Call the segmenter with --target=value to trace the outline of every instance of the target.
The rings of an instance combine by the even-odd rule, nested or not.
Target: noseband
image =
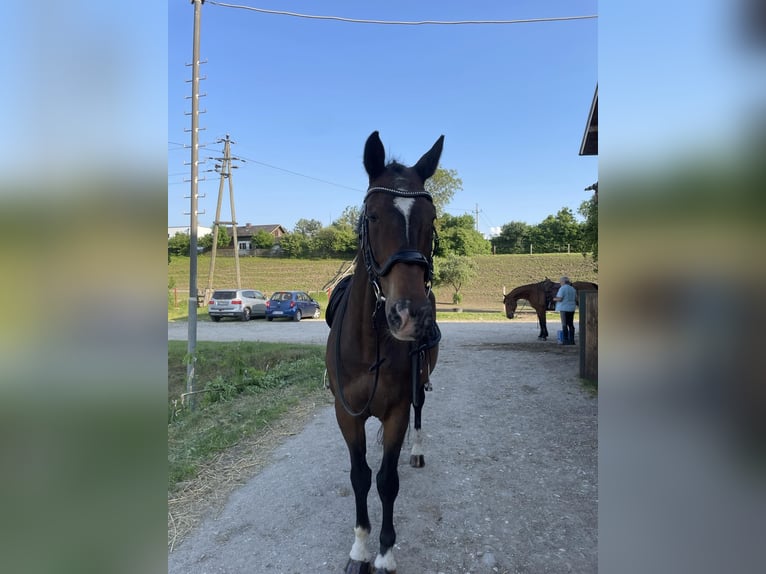
[[[434,226],[433,230],[433,243],[431,253],[426,255],[415,249],[402,249],[392,255],[381,265],[376,261],[370,244],[369,231],[369,219],[367,212],[366,199],[373,193],[384,193],[397,197],[424,197],[432,201],[431,195],[425,191],[410,191],[380,187],[372,187],[367,190],[360,225],[359,238],[366,269],[372,286],[379,304],[386,299],[380,285],[379,279],[386,276],[397,263],[405,263],[419,265],[424,268],[424,284],[427,296],[430,292],[434,273],[433,264],[433,256],[438,247],[438,236]]]

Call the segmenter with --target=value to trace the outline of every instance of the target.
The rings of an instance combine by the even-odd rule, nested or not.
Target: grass
[[[502,310],[503,286],[508,291],[519,285],[540,281],[547,277],[557,280],[561,275],[567,275],[573,280],[598,282],[598,276],[593,270],[591,260],[577,254],[490,255],[475,257],[477,276],[460,290],[463,296],[462,306],[466,311],[477,310],[500,314]],[[326,308],[327,296],[322,288],[338,271],[345,262],[338,259],[316,260],[305,260],[244,257],[240,259],[241,286],[261,290],[267,293],[282,289],[301,289],[308,292]],[[169,281],[174,281],[178,291],[169,293],[168,316],[169,320],[186,318],[189,281],[189,257],[173,257],[168,266]],[[233,286],[236,282],[236,272],[233,258],[217,257],[214,277],[213,288]],[[209,254],[199,256],[197,284],[201,291],[208,285],[210,261]],[[436,286],[434,290],[440,310],[452,309],[452,290],[445,286]],[[207,320],[206,308],[198,308],[199,320]],[[466,314],[460,320],[469,320]],[[488,320],[483,317],[476,320]]]
[[[290,345],[254,342],[215,343],[211,342],[198,342],[197,374],[198,388],[206,391],[195,395],[198,406],[192,411],[182,405],[181,396],[185,389],[186,366],[184,362],[187,344],[183,341],[168,341],[168,490],[170,494],[186,481],[193,479],[202,467],[223,452],[271,425],[305,401],[330,401],[330,394],[322,385],[324,369],[324,347],[313,345]]]

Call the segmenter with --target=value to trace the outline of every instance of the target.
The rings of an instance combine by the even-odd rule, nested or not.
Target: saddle
[[[330,328],[332,325],[334,315],[343,297],[353,276],[352,275],[348,275],[341,280],[335,287],[332,292],[329,300],[325,315],[326,322]]]
[[[546,310],[551,311],[555,311],[556,307],[556,303],[553,299],[554,295],[549,293],[546,293]]]
[[[558,286],[552,283],[553,287],[544,288],[545,298],[545,304],[546,310],[551,311],[556,311],[556,303],[553,299],[556,295],[558,291]]]

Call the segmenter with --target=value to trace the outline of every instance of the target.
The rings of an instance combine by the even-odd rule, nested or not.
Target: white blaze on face
[[[407,242],[409,243],[409,223],[410,213],[413,205],[415,201],[414,198],[402,197],[396,197],[394,200],[394,204],[397,209],[403,214],[405,221],[405,226],[407,238]]]

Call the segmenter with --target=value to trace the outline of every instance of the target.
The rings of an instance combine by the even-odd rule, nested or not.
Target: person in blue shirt
[[[562,345],[575,345],[574,336],[575,332],[574,323],[574,314],[576,306],[576,291],[572,285],[568,277],[564,276],[560,278],[561,286],[553,300],[556,302],[556,311],[560,312],[563,335]]]

